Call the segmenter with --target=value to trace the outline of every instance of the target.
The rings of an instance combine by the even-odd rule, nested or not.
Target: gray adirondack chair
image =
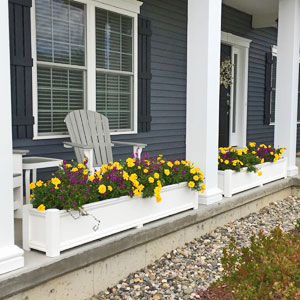
[[[112,148],[115,144],[127,146],[133,146],[133,153],[137,153],[140,158],[142,150],[147,144],[116,141],[111,141],[109,127],[109,123],[107,117],[97,112],[86,110],[76,110],[71,112],[66,116],[65,121],[70,136],[71,142],[62,142],[66,148],[74,148],[76,156],[78,162],[82,162],[85,156],[88,160],[88,166],[90,170],[100,167],[102,164],[106,164],[111,161],[113,161]]]

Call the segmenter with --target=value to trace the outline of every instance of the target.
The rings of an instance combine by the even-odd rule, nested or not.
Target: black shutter
[[[16,139],[32,138],[33,134],[33,126],[34,120],[32,114],[32,64],[33,66],[31,47],[31,30],[30,9],[32,5],[32,0],[9,0],[9,17],[10,39],[10,51],[11,73],[11,90],[12,112],[12,118],[13,138]]]
[[[151,37],[152,33],[151,28],[151,21],[143,17],[139,16],[138,25],[138,132],[147,132],[151,130],[151,106],[150,108],[151,100],[151,80],[152,76],[151,71]]]
[[[267,53],[266,54],[266,64],[265,83],[265,98],[264,117],[264,124],[269,125],[271,120],[271,115],[270,106],[272,87],[272,70],[273,60],[273,56],[271,52]]]

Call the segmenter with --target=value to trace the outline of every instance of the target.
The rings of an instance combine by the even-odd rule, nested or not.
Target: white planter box
[[[257,165],[259,171],[262,171],[262,175],[259,177],[257,173],[251,172],[247,172],[247,168],[243,168],[240,172],[237,172],[232,170],[218,171],[218,186],[222,191],[224,197],[230,197],[234,194],[250,189],[254,187],[261,186],[266,183],[274,181],[283,178],[287,178],[287,162],[286,158],[282,158],[277,161],[272,163],[268,162],[263,164]]]
[[[31,204],[24,206],[23,215],[23,247],[25,250],[36,249],[45,252],[47,256],[52,257],[58,256],[61,251],[80,245],[132,228],[141,227],[146,223],[156,220],[190,209],[198,209],[198,192],[187,187],[187,183],[184,182],[179,184],[163,187],[161,191],[162,201],[157,204],[155,197],[149,198],[133,197],[125,196],[84,205],[84,209],[101,221],[98,231],[94,231],[93,228],[97,223],[91,216],[82,216],[75,220],[69,213],[64,210],[50,209],[41,212],[33,208]],[[74,215],[78,216],[78,212],[70,212]]]

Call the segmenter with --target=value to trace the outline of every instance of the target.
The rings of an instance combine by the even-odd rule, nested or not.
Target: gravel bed
[[[131,274],[125,279],[121,280],[117,285],[89,299],[90,300],[119,299],[134,300],[152,299],[156,300],[163,299],[169,300],[192,299],[197,299],[199,296],[195,294],[201,288],[206,288],[220,276],[223,270],[221,265],[222,249],[228,245],[231,237],[235,237],[240,245],[248,244],[250,235],[256,234],[261,230],[268,232],[279,224],[284,231],[288,231],[294,227],[298,218],[300,218],[300,198],[294,197],[288,197],[287,199],[275,202],[264,208],[258,213],[253,213],[246,217],[230,223],[211,232],[173,251],[164,255],[146,268]]]

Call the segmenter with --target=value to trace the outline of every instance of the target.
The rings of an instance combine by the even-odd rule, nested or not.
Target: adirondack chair
[[[76,110],[69,113],[64,120],[65,122],[70,136],[71,142],[62,142],[66,148],[74,148],[76,157],[78,162],[82,162],[85,156],[88,160],[87,166],[91,171],[99,167],[103,164],[107,164],[108,162],[113,161],[112,148],[114,145],[133,146],[133,153],[137,153],[140,158],[142,150],[147,144],[116,141],[111,141],[109,127],[109,123],[107,117],[97,112],[86,110]]]

